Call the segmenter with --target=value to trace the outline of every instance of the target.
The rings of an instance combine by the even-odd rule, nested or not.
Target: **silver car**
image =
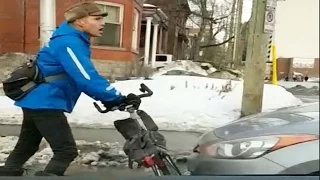
[[[319,174],[319,103],[311,103],[313,104],[304,105],[297,107],[279,110],[269,113],[264,113],[244,118],[213,130],[202,135],[192,154],[188,159],[187,165],[191,175],[210,175],[261,174]]]

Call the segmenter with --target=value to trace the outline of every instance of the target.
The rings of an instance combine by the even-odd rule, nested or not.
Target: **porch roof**
[[[146,20],[146,17],[153,17],[152,23],[156,23],[168,26],[168,16],[157,6],[150,4],[144,4],[143,7],[142,20]]]

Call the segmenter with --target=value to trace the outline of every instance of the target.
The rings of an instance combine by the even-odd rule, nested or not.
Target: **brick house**
[[[92,57],[97,68],[102,74],[107,75],[113,74],[117,75],[130,73],[132,69],[132,61],[138,58],[139,52],[139,42],[141,18],[143,9],[143,0],[100,0],[95,2],[103,9],[108,11],[109,15],[106,19],[105,27],[105,31],[102,38],[93,39],[92,50]],[[40,5],[38,0],[20,0],[16,1],[0,1],[0,53],[11,52],[21,52],[29,54],[35,54],[38,50],[40,45],[39,38]],[[56,0],[56,22],[57,26],[63,21],[63,13],[66,8],[76,3],[82,2],[85,0]],[[90,2],[94,0],[86,0]]]
[[[156,54],[165,53],[167,52],[168,24],[167,22],[168,18],[160,8],[154,5],[150,4],[143,4],[143,10],[141,26],[140,39],[140,59],[144,61],[145,65],[151,65],[151,67],[155,67]]]
[[[185,54],[186,49],[188,44],[188,30],[186,27],[186,22],[191,13],[189,5],[188,0],[178,0],[180,1],[174,0],[145,0],[145,3],[151,4],[156,6],[160,8],[165,13],[168,18],[166,24],[168,25],[163,27],[165,33],[167,31],[167,40],[163,38],[164,43],[162,48],[158,49],[159,53],[165,53],[172,54],[177,59],[183,59]]]

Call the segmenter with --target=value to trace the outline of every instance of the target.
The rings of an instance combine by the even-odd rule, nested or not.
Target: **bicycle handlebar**
[[[141,82],[139,90],[144,94],[136,95],[140,98],[149,97],[153,95],[153,91],[149,90],[151,89],[144,84],[142,83]],[[103,110],[95,101],[93,104],[97,110],[101,113],[106,113],[113,110],[117,110],[115,109],[107,109]]]

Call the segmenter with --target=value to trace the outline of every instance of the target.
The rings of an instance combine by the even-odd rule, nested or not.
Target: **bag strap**
[[[44,82],[48,82],[60,79],[63,79],[67,77],[68,76],[64,73],[60,73],[60,74],[50,76],[44,77],[43,76]],[[37,61],[37,57],[36,59],[31,62],[35,64],[32,65],[37,66]],[[39,68],[37,67],[36,70],[36,76],[34,77],[37,77],[39,73]]]
[[[45,82],[48,82],[60,79],[63,79],[67,77],[68,76],[64,73],[59,74],[50,76],[44,77]]]
[[[68,76],[64,73],[60,73],[60,74],[49,76],[43,78],[45,82],[48,82],[60,79],[63,79],[67,77]],[[38,66],[37,65],[38,55],[37,55],[35,59],[31,60],[31,64],[32,62],[34,66]],[[36,76],[34,77],[37,77],[39,73],[39,68],[37,67],[36,70]]]
[[[60,79],[66,78],[67,76],[66,74],[62,73],[61,74],[50,76],[44,78],[45,82],[48,82]],[[34,88],[34,87],[38,84],[33,81],[31,81],[29,82],[20,88],[23,92],[25,92],[29,91],[29,90]]]
[[[20,88],[23,92],[25,92],[29,91],[29,90],[34,88],[37,84],[35,82],[31,81],[29,82]]]

